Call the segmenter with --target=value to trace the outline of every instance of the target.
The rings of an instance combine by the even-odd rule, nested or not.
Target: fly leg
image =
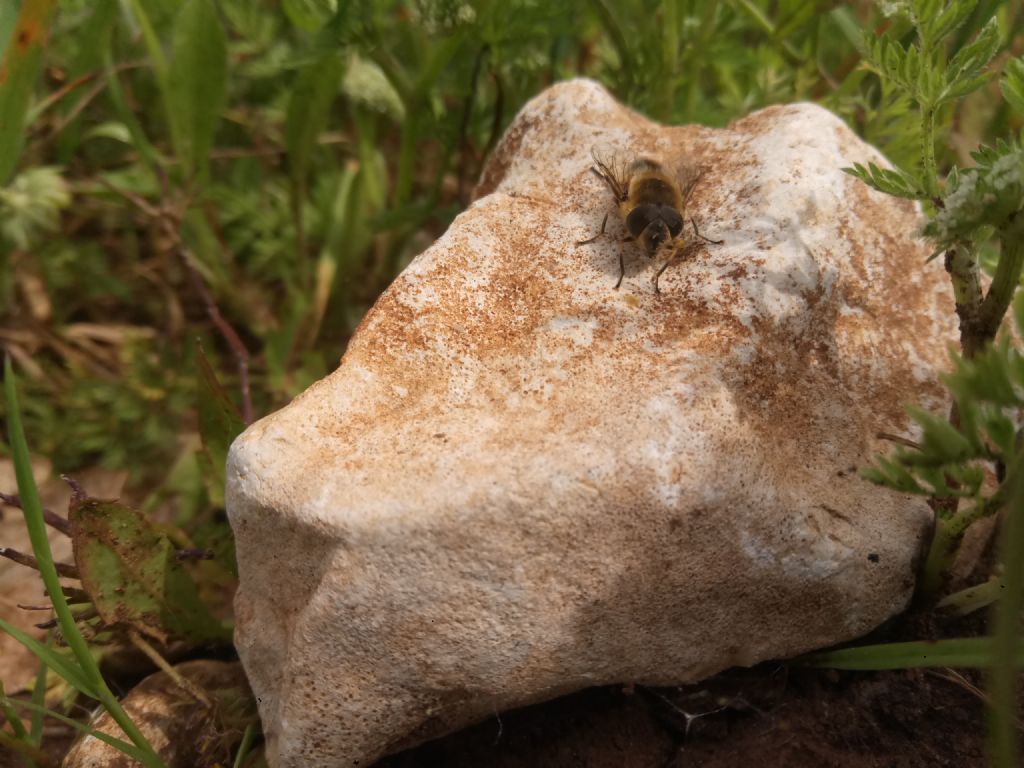
[[[576,245],[580,245],[589,244],[594,242],[603,235],[604,235],[608,216],[608,214],[605,214],[600,231],[594,236],[586,240],[581,241],[577,241]]]
[[[699,238],[703,240],[707,243],[714,244],[723,244],[725,240],[714,240],[707,237],[701,234],[698,229],[696,224],[695,219],[691,218],[691,223],[693,227],[695,235]]]
[[[675,251],[658,270],[654,278],[654,288],[656,293],[660,294],[659,281],[661,274],[672,264],[679,260],[686,255],[687,247],[683,244],[683,240],[680,236],[676,241]],[[713,240],[701,234],[698,229],[695,219],[691,218],[691,222],[695,235],[706,243],[719,245],[724,243],[724,240]]]
[[[576,245],[583,245],[592,243],[605,234],[608,214],[605,214],[600,231],[594,236],[586,240],[581,241],[577,241]],[[620,247],[619,256],[619,260],[620,274],[614,288],[619,289],[625,274],[624,259],[624,253]],[[627,242],[636,239],[631,236],[626,236],[622,242]]]
[[[660,294],[659,279],[662,274],[668,267],[668,266],[676,261],[675,254],[673,257],[668,259],[658,270],[653,280],[654,288],[656,294]]]
[[[619,262],[620,272],[619,277],[613,289],[617,289],[619,288],[624,277],[625,270],[624,265],[624,252],[622,248],[619,249]],[[635,241],[635,238],[630,235],[623,238],[622,243]]]
[[[675,240],[673,251],[658,270],[654,277],[653,282],[655,293],[660,294],[659,280],[664,271],[671,265],[682,259],[686,254],[687,247],[682,237],[680,237]]]

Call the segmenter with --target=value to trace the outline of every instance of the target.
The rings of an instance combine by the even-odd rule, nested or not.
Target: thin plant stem
[[[992,576],[986,582],[972,586],[946,596],[936,605],[937,609],[950,612],[956,615],[967,615],[975,611],[988,606],[997,601],[1004,588],[1004,584],[1001,576]]]
[[[37,570],[41,570],[39,560],[35,557],[7,547],[0,546],[0,556],[27,567]],[[75,579],[79,578],[79,573],[76,565],[60,563],[53,563],[54,566],[59,576],[66,578],[70,578]]]
[[[233,768],[240,768],[242,767],[255,739],[255,727],[250,723],[246,727],[243,733],[242,740],[237,750],[235,760],[233,764]]]
[[[1013,768],[1019,765],[1017,735],[1015,724],[1017,717],[1017,678],[1014,660],[1015,647],[1020,644],[1020,613],[1024,598],[1024,452],[1019,452],[1002,486],[1011,488],[1008,512],[1005,518],[1002,539],[1003,587],[1002,597],[994,612],[993,665],[988,676],[987,688],[992,700],[989,739],[990,755],[995,768]]]
[[[45,661],[39,659],[40,665],[33,688],[32,700],[36,705],[44,706],[49,668]],[[30,737],[32,744],[37,747],[41,746],[43,725],[43,713],[39,711],[34,711],[31,718]],[[53,632],[47,636],[47,644],[52,646]]]
[[[939,197],[939,190],[937,178],[937,167],[935,157],[935,108],[929,104],[922,104],[920,109],[921,113],[921,126],[922,158],[923,165],[922,174],[926,189],[930,197],[935,198]]]
[[[213,704],[200,687],[191,680],[179,672],[146,640],[133,628],[128,634],[131,643],[146,656],[179,687],[184,690],[206,708],[212,710]]]
[[[935,531],[919,578],[918,597],[929,603],[936,598],[944,585],[955,554],[968,528],[979,520],[997,513],[1006,503],[1006,485],[1005,481],[992,497],[961,510],[957,510],[946,516],[938,516],[935,523]]]
[[[990,287],[979,309],[978,331],[984,338],[986,343],[994,338],[1019,284],[1024,263],[1024,216],[1018,215],[1012,226],[1002,233],[1001,242],[1001,255]]]
[[[22,741],[28,741],[28,734],[22,722],[20,717],[13,706],[7,698],[5,690],[2,681],[0,681],[0,709],[14,733],[15,738]]]

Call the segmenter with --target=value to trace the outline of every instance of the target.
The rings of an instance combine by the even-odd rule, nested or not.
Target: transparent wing
[[[704,174],[705,169],[697,165],[683,162],[677,169],[677,178],[679,185],[684,209],[695,188]]]
[[[628,164],[621,155],[600,153],[595,147],[591,153],[594,165],[591,169],[593,173],[603,180],[615,196],[617,201],[622,201],[626,199],[629,185]]]

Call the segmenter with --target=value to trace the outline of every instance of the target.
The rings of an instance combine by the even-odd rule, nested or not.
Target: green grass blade
[[[178,148],[186,167],[194,173],[206,174],[209,153],[225,102],[227,75],[227,46],[224,30],[211,0],[188,0],[175,20],[172,45],[172,62],[168,74],[168,99],[173,112],[171,119],[177,122],[182,145]]]
[[[0,185],[7,182],[16,168],[25,140],[25,121],[30,101],[42,64],[42,53],[56,5],[56,0],[23,0],[17,20],[0,64],[0,72],[6,73],[0,88]]]
[[[61,590],[61,586],[51,552],[37,487],[32,473],[30,456],[22,425],[13,368],[9,356],[5,361],[4,382],[10,445],[23,512],[33,551],[38,561],[40,573],[56,612],[64,638],[81,666],[90,690],[97,691],[102,680],[87,644],[77,629],[74,618]],[[40,648],[44,646],[33,640]]]
[[[150,765],[149,759],[145,751],[130,743],[104,733],[74,719],[42,706],[29,702],[19,701],[18,704],[30,710],[55,719],[72,727],[84,734],[94,737],[127,755],[133,759],[145,765]],[[4,695],[0,700],[4,704],[8,704],[12,701]]]
[[[37,768],[41,765],[49,766],[49,763],[41,752],[37,749],[31,746],[28,742],[16,738],[3,731],[0,731],[0,747],[5,747],[12,752],[16,752],[22,756],[30,768]]]
[[[40,665],[32,692],[32,702],[37,705],[44,706],[49,666],[44,660],[40,659]],[[43,712],[34,712],[31,720],[30,737],[32,744],[38,747],[42,744]],[[47,647],[52,647],[52,631],[47,639]]]
[[[11,727],[14,737],[9,737],[0,731],[0,736],[6,737],[5,741],[0,741],[0,745],[6,743],[10,748],[20,751],[25,757],[30,768],[38,768],[39,764],[33,757],[33,753],[38,753],[40,739],[35,735],[37,718],[41,728],[42,718],[33,711],[31,733],[27,732],[11,700],[7,697],[2,681],[0,681],[0,708]],[[32,698],[35,699],[35,691]]]
[[[848,670],[880,670],[953,667],[968,668],[989,668],[995,663],[993,637],[977,637],[939,640],[881,644],[842,649],[811,654],[801,657],[794,661],[803,665]],[[1017,640],[1011,651],[1010,660],[1015,669],[1024,669],[1024,641]]]
[[[180,150],[181,139],[178,130],[178,121],[170,100],[169,89],[168,63],[160,40],[144,4],[139,0],[127,0],[132,15],[140,30],[154,72],[165,113],[168,128],[173,145]],[[155,158],[156,152],[151,147],[147,147],[148,142],[139,143],[139,134],[143,133],[140,126],[138,130],[133,130],[134,116],[129,120],[125,118],[125,113],[131,114],[112,68],[112,64],[108,64],[108,84],[113,92],[117,84],[115,96],[126,102],[122,109],[122,120],[131,130],[139,150],[147,154],[147,159]],[[108,45],[106,53],[112,60],[112,48]]]
[[[147,165],[150,170],[154,171],[160,167],[160,159],[157,151],[147,137],[144,130],[129,105],[119,79],[109,47],[110,40],[108,38],[108,49],[104,54],[104,75],[107,87],[107,91],[114,113],[118,118],[128,129],[131,136],[133,145]]]
[[[77,690],[93,699],[99,700],[99,693],[82,668],[56,652],[51,648],[32,637],[18,628],[0,618],[0,628],[30,650],[41,662],[45,664]]]
[[[330,52],[300,70],[294,81],[287,109],[284,130],[290,172],[294,183],[301,185],[304,181],[318,137],[326,127],[331,105],[338,95],[343,65],[340,55]]]
[[[20,7],[20,0],[11,0],[5,3],[0,3],[0,60],[4,56],[12,34],[17,18]]]
[[[238,748],[233,765],[234,768],[241,768],[250,750],[255,737],[255,729],[251,723],[246,726],[243,735],[242,740]]]
[[[2,681],[0,681],[0,711],[2,711],[14,734],[15,738],[21,741],[27,741],[28,737],[28,733],[25,728],[11,701],[7,697]]]
[[[140,31],[158,82],[163,81],[167,74],[168,66],[159,38],[144,4],[138,0],[128,0],[132,15]]]
[[[126,714],[104,680],[85,640],[79,631],[63,593],[50,548],[37,487],[32,473],[30,456],[22,425],[12,361],[7,356],[4,363],[4,383],[9,441],[26,526],[43,581],[55,610],[62,635],[78,663],[77,672],[71,671],[72,676],[80,681],[83,677],[87,686],[131,739],[143,752],[145,759],[141,761],[149,768],[156,768],[163,765],[142,734]],[[19,633],[51,656],[50,650],[24,633]],[[59,669],[50,660],[51,668]],[[17,629],[6,625],[5,630]]]

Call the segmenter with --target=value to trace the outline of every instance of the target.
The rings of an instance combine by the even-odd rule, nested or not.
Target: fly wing
[[[594,164],[590,170],[603,180],[615,196],[618,202],[627,200],[630,178],[627,164],[620,155],[611,154],[604,157],[595,147],[591,153]]]
[[[704,169],[697,165],[683,162],[679,167],[677,171],[677,178],[681,192],[682,201],[684,210],[694,190],[704,173]]]

